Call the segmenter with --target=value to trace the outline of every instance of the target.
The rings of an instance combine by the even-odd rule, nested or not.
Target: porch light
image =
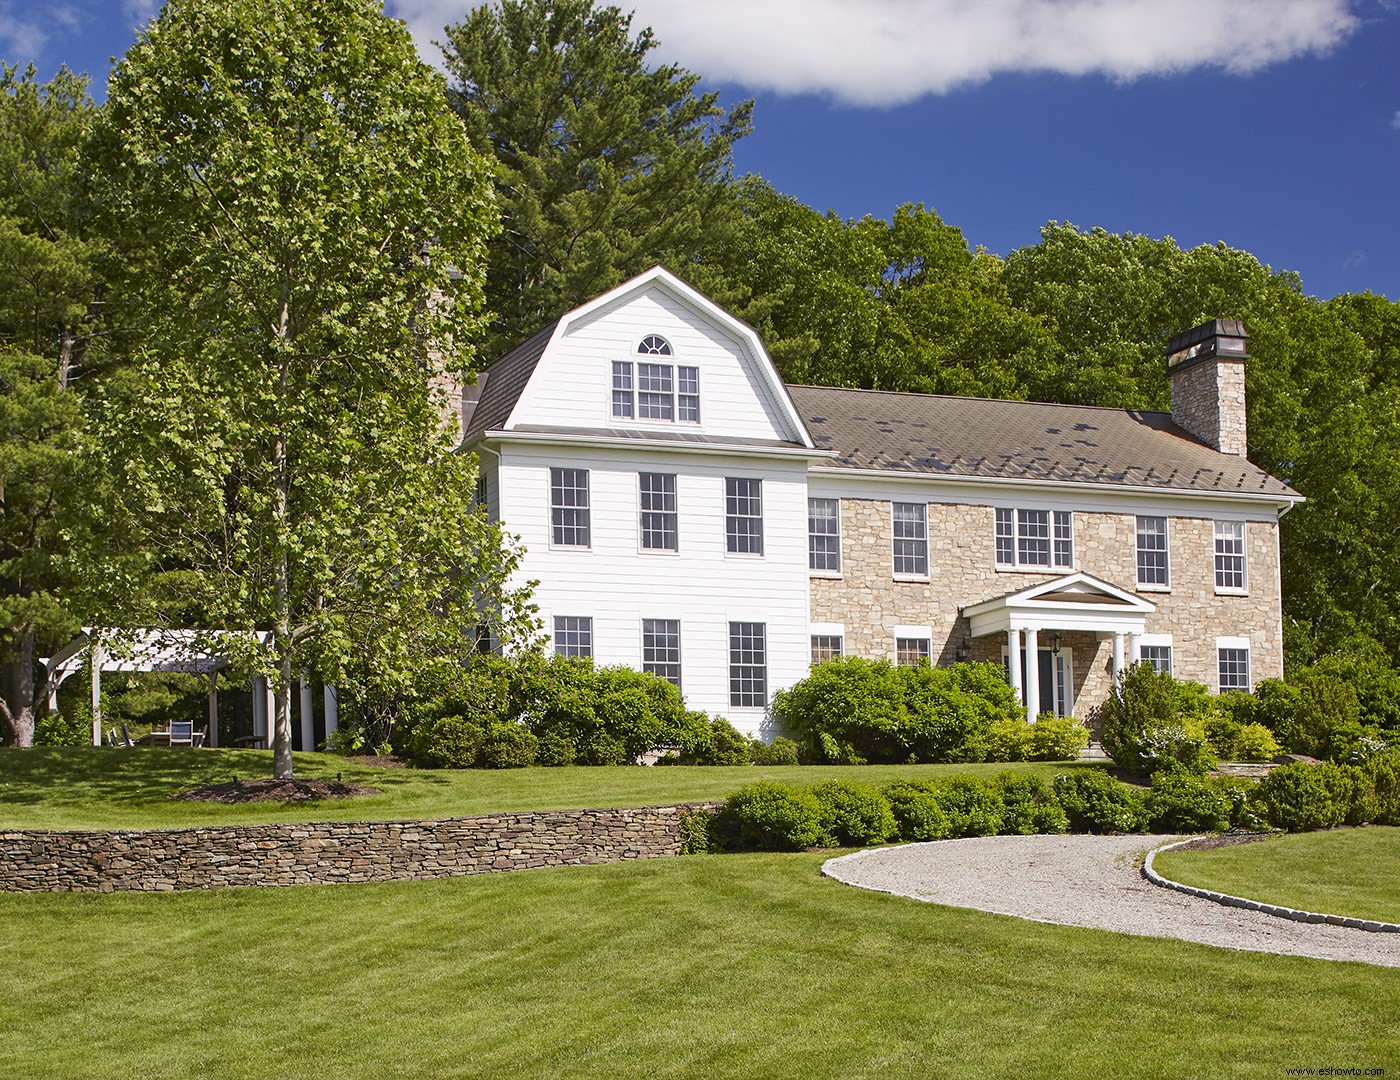
[[[1061,635],[1057,632],[1051,634],[1049,639],[1052,654],[1058,656],[1061,650]]]

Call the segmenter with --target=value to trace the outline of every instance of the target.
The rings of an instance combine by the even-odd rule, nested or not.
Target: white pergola
[[[208,678],[208,746],[219,746],[217,675],[232,659],[216,646],[222,641],[225,647],[239,642],[265,649],[273,638],[269,631],[226,631],[214,633],[183,629],[148,628],[129,630],[85,627],[81,636],[45,660],[49,712],[56,711],[58,687],[91,657],[92,744],[102,744],[101,681],[102,673],[177,673],[203,675]],[[266,679],[256,674],[252,678],[254,735],[270,742],[271,689]],[[300,683],[300,719],[303,748],[314,746],[312,689],[303,673]],[[323,687],[327,736],[338,727],[338,703],[334,686]],[[109,650],[102,643],[104,639],[121,641],[121,648]]]
[[[1146,617],[1156,611],[1155,603],[1086,573],[1072,573],[963,609],[973,637],[1006,633],[1011,684],[1032,720],[1040,700],[1040,665],[1027,659],[1022,687],[1022,668],[1017,659],[1024,654],[1028,658],[1037,657],[1041,632],[1085,631],[1113,641],[1112,675],[1116,682],[1128,665],[1140,661],[1140,639],[1144,632]]]

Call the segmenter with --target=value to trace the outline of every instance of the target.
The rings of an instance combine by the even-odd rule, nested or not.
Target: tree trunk
[[[290,481],[286,432],[282,430],[275,435],[273,451],[274,497],[274,524],[276,548],[275,583],[276,628],[274,641],[278,656],[279,682],[275,702],[273,753],[274,778],[290,780],[293,776],[291,740],[291,693],[293,665],[290,602],[290,570],[288,554],[290,539]],[[290,336],[290,281],[283,277],[276,335],[284,341]],[[289,361],[284,348],[278,352],[280,402],[285,408],[289,391]]]
[[[34,668],[33,663],[35,640],[34,630],[24,632],[20,640],[20,653],[18,658],[7,665],[7,692],[5,700],[0,703],[0,711],[9,725],[15,745],[28,748],[33,745],[36,718]]]

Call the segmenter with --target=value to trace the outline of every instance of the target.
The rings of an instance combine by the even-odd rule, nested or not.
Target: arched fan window
[[[645,337],[640,343],[637,350],[638,354],[658,356],[672,356],[672,349],[668,341],[661,336],[652,334]]]

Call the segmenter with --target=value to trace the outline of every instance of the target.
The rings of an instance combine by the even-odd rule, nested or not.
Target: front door
[[[1048,713],[1063,716],[1070,714],[1073,700],[1072,674],[1073,670],[1071,650],[1062,647],[1058,653],[1046,648],[1037,649],[1039,672],[1039,703],[1033,714]],[[1021,649],[1022,687],[1027,687],[1025,647]],[[1003,666],[1007,665],[1006,651],[1003,649]],[[1007,667],[1008,682],[1010,672]]]

